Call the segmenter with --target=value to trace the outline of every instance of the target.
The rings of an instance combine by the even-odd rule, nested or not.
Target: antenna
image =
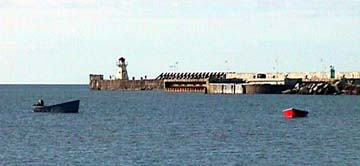
[[[226,70],[228,73],[230,69],[229,70],[228,60],[225,60],[225,64]]]
[[[175,69],[175,65],[170,65],[169,67],[171,72],[172,70],[174,73]]]
[[[327,78],[328,77],[327,74],[327,66],[323,58],[320,59],[321,65],[321,69],[322,67],[321,72],[323,74],[321,74],[323,78]]]
[[[178,66],[179,62],[177,60],[175,63],[175,72],[179,71],[178,70]]]
[[[273,72],[275,72],[276,78],[278,78],[278,60],[277,57],[274,61]]]

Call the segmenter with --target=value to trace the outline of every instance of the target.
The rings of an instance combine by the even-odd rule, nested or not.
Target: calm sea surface
[[[0,85],[0,166],[17,165],[153,165],[304,165],[360,165],[360,96],[312,96],[260,95],[216,95],[194,94],[176,94],[157,91],[90,91],[87,86],[65,86],[53,85],[49,86],[35,85]],[[42,97],[47,105],[59,102],[77,99],[81,99],[80,114],[33,113],[30,106]],[[282,117],[282,110],[289,107],[303,108],[310,111],[309,117],[297,119],[287,120]]]

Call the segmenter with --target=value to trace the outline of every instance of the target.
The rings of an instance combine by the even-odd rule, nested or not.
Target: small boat
[[[293,108],[289,108],[284,110],[283,109],[283,113],[284,117],[288,119],[300,117],[306,117],[308,115],[308,111],[301,110]]]
[[[71,101],[59,104],[47,106],[40,106],[32,105],[34,113],[35,112],[45,112],[62,113],[78,113],[79,108],[80,100],[73,100],[75,101]]]

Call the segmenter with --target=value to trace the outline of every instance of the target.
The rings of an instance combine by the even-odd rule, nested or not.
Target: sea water
[[[0,166],[21,165],[179,165],[325,165],[360,165],[360,96],[310,96],[288,95],[220,95],[181,93],[167,93],[160,91],[90,91],[86,85],[0,85]],[[46,104],[54,104],[77,99],[81,100],[79,114],[43,113],[33,113],[30,106],[40,98],[44,99]],[[306,109],[310,112],[307,118],[301,118],[288,120],[283,118],[281,110],[291,107]]]

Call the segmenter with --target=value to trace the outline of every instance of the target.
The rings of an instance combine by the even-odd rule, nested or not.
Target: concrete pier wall
[[[266,79],[276,79],[295,78],[300,78],[304,80],[315,81],[328,81],[330,78],[330,72],[268,72],[262,74],[266,74]],[[245,80],[257,79],[257,74],[262,73],[260,72],[258,73],[227,73],[226,76],[227,79],[235,79],[233,78],[240,79],[247,79]],[[360,72],[336,72],[335,77],[335,79],[340,79],[344,77],[349,79],[350,78],[360,78]]]
[[[183,92],[200,93],[208,93],[208,83],[209,83],[208,79],[168,79],[164,80],[164,87],[166,92],[174,92],[179,93]]]
[[[246,93],[247,94],[281,94],[281,92],[289,88],[288,86],[284,85],[268,85],[270,84],[259,85],[247,84],[249,85],[245,85]]]
[[[213,94],[243,94],[245,93],[244,84],[228,83],[210,83],[208,87],[208,93]]]
[[[104,80],[102,75],[90,75],[90,81],[89,88],[95,90],[163,90],[167,92],[181,92],[199,93],[222,94],[277,94],[281,93],[288,94],[306,94],[304,88],[309,88],[309,93],[314,94],[310,89],[324,89],[324,93],[320,92],[317,94],[331,94],[334,88],[329,90],[328,93],[325,90],[334,86],[337,94],[359,94],[360,88],[360,72],[338,72],[335,76],[346,79],[330,79],[330,73],[320,72],[300,72],[298,73],[237,73],[226,73],[226,79],[222,73],[201,73],[198,75],[191,73],[184,74],[178,73],[162,74],[161,79],[129,80]],[[318,88],[312,87],[314,83]],[[301,84],[307,87],[300,87]],[[324,88],[325,84],[330,84],[325,87]],[[164,79],[168,77],[170,79]]]
[[[163,80],[103,80],[103,79],[102,75],[90,75],[90,89],[95,90],[160,90],[164,89],[164,84]]]

